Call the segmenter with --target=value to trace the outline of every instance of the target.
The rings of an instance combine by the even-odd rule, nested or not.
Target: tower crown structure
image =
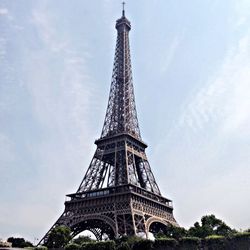
[[[133,84],[129,42],[129,32],[131,29],[131,24],[125,15],[125,11],[123,8],[122,17],[116,21],[117,39],[111,85],[106,114],[100,139],[95,141],[97,148],[92,159],[85,175],[76,193],[67,195],[67,200],[65,203],[65,209],[63,213],[56,222],[42,239],[39,244],[47,244],[50,234],[54,227],[61,225],[65,225],[71,228],[73,237],[85,230],[89,230],[95,235],[98,240],[102,239],[104,234],[110,238],[110,239],[124,235],[136,235],[143,232],[147,237],[149,232],[155,233],[166,230],[170,224],[178,226],[173,216],[173,208],[170,200],[162,196],[151,169],[145,151],[147,145],[142,141],[137,116]]]

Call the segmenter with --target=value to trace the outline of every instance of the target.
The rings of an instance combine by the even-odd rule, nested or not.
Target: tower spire
[[[129,40],[129,32],[131,28],[130,21],[124,16],[116,21],[117,37],[115,54],[112,78],[109,99],[103,128],[101,138],[108,137],[123,133],[127,133],[140,140],[141,138],[137,116],[133,84]],[[123,14],[125,14],[124,9],[123,10]]]
[[[123,0],[122,5],[123,5],[122,16],[125,17],[125,2]]]

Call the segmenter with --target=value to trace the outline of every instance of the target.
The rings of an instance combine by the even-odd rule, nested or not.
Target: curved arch
[[[146,222],[146,228],[147,232],[157,233],[161,231],[163,231],[163,232],[168,230],[168,229],[171,224],[171,223],[167,221],[160,218],[150,217],[152,218],[149,218]]]
[[[83,231],[88,230],[92,232],[98,240],[101,240],[103,234],[107,234],[110,239],[113,239],[115,236],[115,223],[110,217],[103,215],[89,215],[87,216],[81,216],[83,217],[77,219],[71,226],[72,233],[72,237],[74,237]]]

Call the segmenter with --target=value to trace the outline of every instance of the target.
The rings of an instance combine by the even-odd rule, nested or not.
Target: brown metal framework
[[[108,105],[103,128],[100,139],[95,141],[97,148],[86,173],[76,193],[67,195],[68,199],[65,203],[65,211],[42,239],[39,244],[46,243],[50,232],[56,225],[65,225],[71,228],[73,237],[85,230],[90,230],[95,236],[100,241],[105,233],[110,239],[124,235],[136,235],[143,232],[147,237],[149,231],[155,233],[161,230],[164,230],[164,226],[171,224],[178,226],[173,216],[173,208],[169,199],[162,197],[160,191],[150,167],[145,151],[147,145],[142,141],[139,128],[136,109],[133,85],[129,43],[129,33],[131,26],[123,11],[122,17],[116,21],[117,39],[113,71]]]

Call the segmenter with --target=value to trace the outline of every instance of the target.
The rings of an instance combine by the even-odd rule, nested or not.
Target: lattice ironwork
[[[129,38],[129,31],[131,27],[130,23],[124,15],[121,19],[117,20],[116,26],[117,32],[117,38],[113,71],[110,92],[107,110],[103,128],[102,130],[101,137],[102,138],[115,135],[121,133],[128,133],[134,136],[139,139],[141,138],[138,122],[136,109],[134,92],[133,85],[131,63],[130,55]]]
[[[66,225],[72,229],[72,237],[85,230],[89,230],[95,235],[98,240],[101,240],[104,234],[110,238],[114,238],[123,235],[135,235],[141,233],[156,232],[160,230],[164,226],[171,224],[178,226],[173,216],[173,208],[169,199],[162,197],[149,164],[145,151],[147,145],[142,141],[139,128],[136,109],[132,77],[131,63],[129,45],[129,32],[131,28],[131,24],[125,16],[125,12],[123,9],[123,16],[116,21],[117,37],[113,72],[107,110],[100,139],[95,141],[97,148],[85,175],[76,193],[68,195],[69,200],[65,202],[65,211],[39,243],[39,244],[46,243],[49,234],[54,227],[58,225]]]
[[[101,139],[96,141],[97,149],[92,160],[84,178],[77,192],[84,192],[108,187],[112,187],[121,185],[132,184],[145,189],[156,194],[160,195],[160,191],[150,167],[145,151],[146,145],[128,134],[123,134],[118,136],[112,136],[112,139],[108,138]]]

